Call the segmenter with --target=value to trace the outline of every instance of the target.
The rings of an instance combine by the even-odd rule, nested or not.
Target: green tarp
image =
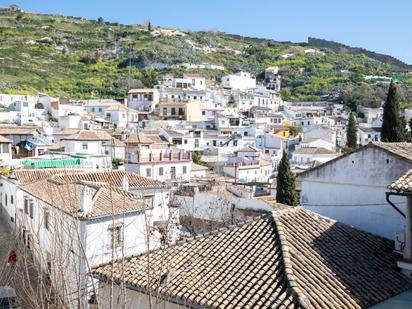
[[[80,164],[80,159],[78,158],[75,158],[71,159],[51,160],[26,160],[22,162],[23,166],[33,168],[51,168],[66,167],[79,166]]]

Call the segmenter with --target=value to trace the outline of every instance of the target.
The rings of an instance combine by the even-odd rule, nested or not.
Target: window
[[[98,112],[102,112],[102,108],[97,109],[100,111]]]
[[[152,208],[153,206],[154,196],[152,195],[146,195],[144,196],[143,197],[143,201],[145,206],[148,207]]]
[[[182,169],[183,174],[187,174],[187,166],[183,166],[183,171]]]
[[[146,171],[146,177],[151,177],[151,168],[147,168]]]
[[[35,218],[34,217],[34,202],[33,200],[29,200],[29,214],[31,219]]]
[[[9,145],[7,144],[2,144],[2,153],[9,153]]]
[[[86,143],[82,143],[82,149],[84,150],[88,150],[88,144]]]
[[[184,144],[187,144],[188,142],[188,140],[186,138],[184,141]]]
[[[236,140],[233,141],[233,146],[238,146],[238,141]]]
[[[199,139],[195,139],[194,147],[197,148],[199,148]]]
[[[163,110],[162,114],[165,115],[167,114],[167,108],[163,108]]]
[[[110,237],[111,244],[110,242],[111,248],[115,248],[120,247],[123,243],[123,226],[121,225],[116,225],[108,228]]]
[[[176,167],[171,167],[170,174],[171,174],[171,178],[172,180],[176,179]]]
[[[179,115],[183,116],[184,115],[184,111],[183,108],[179,108]]]
[[[125,118],[125,114],[123,112],[121,115],[122,118]]]
[[[8,198],[6,193],[5,195],[5,203],[6,207],[8,203]]]
[[[165,168],[161,167],[159,169],[159,176],[163,176],[164,174],[164,169]]]
[[[91,108],[91,112],[95,112],[95,108],[93,108],[95,107]]]
[[[137,100],[138,99],[138,95],[137,94],[133,94],[132,96],[132,100]]]
[[[26,198],[24,198],[24,213],[27,214],[29,213],[28,206],[28,199]]]
[[[49,219],[49,214],[50,216],[49,210],[46,210],[45,208],[44,213],[44,225],[45,229],[50,230]]]
[[[203,116],[207,114],[206,113],[205,111],[202,111],[202,114]]]
[[[14,198],[12,194],[10,197],[10,200],[11,204],[14,204]]]
[[[173,108],[171,108],[171,115],[175,115],[176,114],[176,110],[173,106]]]

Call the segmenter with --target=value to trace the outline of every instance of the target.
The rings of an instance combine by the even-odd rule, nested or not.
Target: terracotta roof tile
[[[108,141],[112,139],[112,137],[105,131],[84,130],[80,130],[79,132],[65,138],[63,139],[68,140],[91,141]]]
[[[20,186],[21,190],[37,198],[50,205],[74,216],[79,217],[86,217],[90,218],[100,216],[115,214],[144,209],[144,205],[141,199],[135,195],[117,188],[112,188],[108,186],[99,186],[88,183],[61,183],[57,182],[52,179],[49,179]],[[81,199],[81,195],[85,187],[93,188],[93,192],[92,211],[86,214],[80,211]]]
[[[395,190],[399,192],[410,193],[412,193],[412,169],[411,169],[404,175],[387,187],[390,189]]]
[[[412,287],[412,282],[397,270],[393,249],[393,242],[333,221],[299,207],[277,211],[244,224],[192,239],[150,253],[150,268],[148,266],[147,254],[127,257],[124,261],[124,277],[122,277],[122,261],[114,262],[114,281],[119,282],[121,279],[145,292],[156,291],[158,297],[175,301],[186,306],[219,308],[230,307],[261,307],[272,308],[276,307],[305,308],[366,308]],[[111,279],[111,263],[96,267],[92,272],[103,280]],[[149,279],[146,273],[150,269]]]
[[[337,156],[337,153],[335,152],[322,147],[303,147],[296,149],[294,152],[294,154],[336,154]]]
[[[57,174],[64,174],[81,173],[90,172],[90,170],[82,169],[60,168],[50,168],[48,169],[25,169],[15,170],[13,174],[13,178],[14,176],[20,184],[25,184],[42,180],[49,178]]]
[[[0,143],[11,143],[12,141],[8,139],[1,135],[0,136]]]
[[[123,179],[126,174],[128,176],[129,186],[131,189],[136,188],[160,188],[167,187],[166,183],[144,177],[134,173],[131,173],[120,170],[102,171],[95,171],[88,169],[69,169],[58,168],[54,169],[23,169],[14,171],[14,175],[20,184],[26,184],[51,178],[56,182],[62,183],[72,183],[82,181],[96,183],[105,183],[118,188],[122,187]]]

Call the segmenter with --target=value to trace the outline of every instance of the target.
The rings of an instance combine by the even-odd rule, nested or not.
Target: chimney
[[[92,212],[93,206],[93,202],[94,190],[86,185],[85,184],[81,193],[80,207],[80,211],[86,214]]]
[[[163,161],[163,152],[161,151],[159,155],[159,161]]]
[[[122,189],[125,191],[129,191],[129,183],[128,176],[126,173],[123,177],[122,182]]]

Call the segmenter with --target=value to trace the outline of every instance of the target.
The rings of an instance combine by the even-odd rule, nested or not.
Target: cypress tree
[[[399,99],[397,93],[395,83],[391,82],[388,93],[386,101],[384,107],[383,119],[381,137],[382,142],[400,142],[404,141],[405,137],[404,133],[405,129],[403,126],[399,110]]]
[[[276,198],[277,202],[282,203],[288,205],[294,206],[298,205],[298,195],[295,188],[296,188],[295,177],[290,168],[289,160],[286,152],[283,152],[283,155],[279,165],[277,180],[277,189]]]
[[[347,138],[346,146],[349,148],[354,149],[357,147],[357,134],[356,121],[354,115],[354,113],[350,113],[348,124],[346,132]]]

